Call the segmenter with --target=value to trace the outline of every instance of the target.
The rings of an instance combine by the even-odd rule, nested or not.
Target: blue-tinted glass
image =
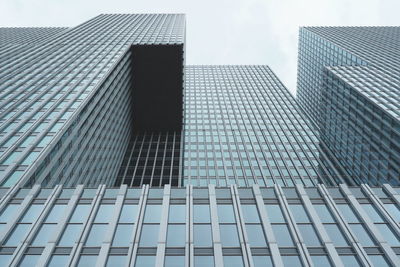
[[[343,234],[340,230],[336,224],[324,224],[325,229],[334,245],[335,246],[348,246],[348,243],[345,238]]]
[[[184,247],[185,245],[185,225],[170,225],[172,224],[168,225],[167,238],[167,246],[170,247]]]
[[[97,223],[108,223],[111,219],[113,216],[114,211],[115,209],[114,205],[106,204],[101,204],[99,208],[96,215],[94,222]]]
[[[75,209],[70,219],[70,222],[73,223],[81,223],[85,222],[87,218],[90,213],[90,205],[86,204],[78,204],[75,208]]]
[[[223,247],[238,247],[239,245],[239,240],[238,236],[237,229],[236,225],[220,225],[220,230],[221,242]]]
[[[164,267],[184,267],[185,265],[185,256],[165,256],[165,258]]]
[[[17,209],[21,206],[18,204],[10,204],[8,205],[7,205],[6,209],[1,213],[0,217],[0,221],[1,223],[5,223],[9,222],[13,215],[16,214]]]
[[[400,246],[400,244],[399,240],[395,234],[392,230],[393,229],[386,224],[375,224],[381,234],[384,238],[385,241],[391,246],[396,246],[396,247]]]
[[[18,224],[13,231],[8,239],[5,244],[7,246],[18,246],[18,245],[23,239],[26,235],[31,226],[30,224]]]
[[[97,259],[98,256],[96,255],[81,255],[77,267],[82,267],[95,266]]]
[[[193,205],[194,209],[193,213],[193,217],[194,223],[209,223],[210,221],[210,214],[209,205]]]
[[[267,204],[269,205],[265,205],[266,211],[268,216],[271,223],[284,223],[285,221],[284,217],[280,208],[279,205],[275,204],[273,205]]]
[[[361,266],[356,256],[352,255],[340,255],[340,257],[344,266],[347,267],[357,267]]]
[[[36,220],[39,216],[42,210],[44,205],[34,204],[30,206],[27,211],[23,217],[20,221],[20,222],[27,223],[32,223],[36,221]]]
[[[19,264],[19,267],[30,267],[35,266],[40,257],[40,255],[25,255],[22,260]]]
[[[194,267],[214,267],[214,257],[212,256],[194,256]]]
[[[312,225],[308,224],[304,224],[304,225],[301,224],[297,226],[299,229],[304,242],[307,246],[321,246],[321,243]]]
[[[119,220],[120,223],[134,223],[136,222],[137,214],[137,205],[129,204],[124,204],[122,208]]]
[[[141,234],[140,241],[139,245],[142,247],[156,247],[157,245],[159,233],[159,225],[143,225],[142,228]]]
[[[68,224],[59,242],[59,246],[72,247],[78,240],[81,233],[82,227],[83,227],[82,224]]]
[[[47,267],[62,267],[67,266],[68,262],[70,256],[68,255],[53,255]]]
[[[123,247],[128,247],[130,242],[132,241],[132,238],[133,224],[119,224],[117,227],[112,244],[112,246]]]
[[[217,205],[218,217],[220,223],[235,223],[235,217],[233,207],[232,205]]]
[[[400,211],[398,207],[394,204],[384,204],[386,210],[387,209],[389,213],[392,216],[396,222],[400,222]]]
[[[55,230],[57,225],[55,224],[43,224],[41,228],[38,233],[34,239],[32,243],[32,246],[45,246]]]
[[[325,267],[332,266],[332,265],[329,260],[328,256],[320,255],[316,256],[316,255],[312,256],[311,257],[312,261],[315,267],[316,266],[323,266]]]
[[[303,266],[298,256],[282,256],[282,260],[285,267],[299,267]]]
[[[169,212],[169,222],[172,223],[185,223],[186,219],[186,214],[185,216],[186,210],[186,205],[170,205]]]
[[[87,246],[93,246],[91,247],[101,246],[102,241],[103,242],[107,229],[108,225],[106,224],[93,224],[91,228],[90,232],[85,244]]]
[[[375,242],[371,239],[370,235],[366,230],[362,224],[350,224],[350,227],[353,233],[361,244],[363,246],[375,246]]]
[[[244,266],[242,256],[223,256],[224,267],[242,267]]]
[[[290,234],[288,227],[285,225],[272,225],[272,227],[275,237],[277,241],[278,246],[294,246],[293,241]]]
[[[123,266],[126,264],[127,260],[127,256],[123,255],[110,255],[108,258],[107,262],[106,267],[110,267]]]
[[[317,213],[322,223],[331,223],[335,222],[335,221],[331,213],[328,209],[326,205],[322,204],[314,204],[313,206]]]
[[[0,266],[9,266],[8,264],[12,257],[12,255],[1,255],[0,253]]]
[[[254,267],[273,267],[272,261],[270,256],[253,256],[253,259]]]
[[[147,205],[145,211],[144,222],[147,223],[159,223],[161,218],[161,205]]]
[[[361,204],[362,207],[368,215],[371,220],[376,223],[379,222],[384,222],[384,221],[381,216],[376,209],[372,204]]]
[[[155,265],[155,256],[137,256],[136,259],[135,263],[135,267],[154,267]]]
[[[289,206],[290,210],[294,218],[297,223],[303,223],[310,222],[309,218],[303,206],[301,205],[296,204],[292,204],[290,205]]]
[[[194,225],[194,245],[197,247],[211,247],[212,245],[212,239],[211,226],[209,225]]]
[[[259,225],[247,224],[246,226],[247,236],[251,247],[267,247],[266,242],[262,227]]]
[[[260,221],[260,220],[258,212],[256,205],[242,205],[242,211],[245,222],[246,223],[259,223]]]
[[[45,222],[50,223],[56,223],[60,221],[64,213],[65,209],[67,205],[65,205],[57,204],[53,206],[50,213],[49,214],[46,218]]]
[[[370,259],[373,265],[373,266],[386,267],[386,266],[388,267],[390,266],[383,255],[369,255],[369,259]]]
[[[344,217],[348,223],[354,223],[359,222],[359,221],[357,217],[353,211],[351,207],[346,204],[338,204],[337,206],[339,209],[341,213]]]

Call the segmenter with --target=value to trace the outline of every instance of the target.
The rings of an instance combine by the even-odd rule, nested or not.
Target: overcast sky
[[[291,92],[295,92],[297,59],[298,31],[299,26],[349,26],[382,25],[400,26],[400,0],[0,0],[0,26],[74,26],[101,13],[185,13],[187,21],[186,56],[187,64],[265,64],[270,66]]]

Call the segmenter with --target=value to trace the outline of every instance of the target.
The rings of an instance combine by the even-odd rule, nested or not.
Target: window
[[[94,223],[108,223],[111,219],[113,217],[114,209],[115,211],[114,205],[106,204],[101,204],[97,212],[96,216],[94,220]]]
[[[184,247],[185,245],[185,228],[186,226],[182,224],[183,225],[178,225],[170,224],[169,226],[168,224],[167,241],[167,246],[170,247]]]
[[[109,225],[105,224],[93,224],[90,231],[89,235],[86,241],[85,246],[98,247],[100,247],[102,243],[106,233],[107,227]]]
[[[77,266],[80,267],[95,266],[98,255],[81,255]]]
[[[127,260],[127,256],[125,255],[110,255],[108,258],[107,262],[106,267],[123,266],[126,264]]]
[[[239,244],[239,240],[238,236],[237,229],[236,225],[230,225],[232,224],[227,225],[223,224],[221,225],[220,226],[220,230],[221,242],[223,247],[236,247],[240,246]]]
[[[194,267],[214,267],[214,257],[212,256],[194,256]]]
[[[186,219],[186,214],[185,216],[186,210],[186,206],[184,205],[170,205],[169,212],[169,223],[185,223]]]
[[[325,267],[332,266],[332,265],[329,260],[328,256],[322,255],[312,255],[311,258],[314,265],[315,266],[323,266]]]
[[[212,245],[212,240],[211,225],[194,225],[194,245],[197,247],[211,247]]]
[[[185,265],[185,256],[165,256],[165,258],[164,267],[184,267]]]
[[[43,224],[41,227],[41,228],[38,233],[34,239],[32,243],[32,246],[45,246],[55,230],[57,225],[55,224]]]
[[[112,246],[123,247],[128,247],[130,242],[132,241],[132,238],[133,224],[119,224],[117,227],[112,244]]]
[[[218,214],[218,218],[220,223],[235,223],[235,217],[233,207],[232,205],[217,205]]]
[[[151,225],[143,225],[142,228],[140,240],[139,245],[142,247],[156,247],[157,245],[159,233],[159,225],[153,225],[149,224]]]
[[[155,265],[155,256],[146,256],[138,255],[136,258],[135,267],[154,267]]]
[[[310,224],[300,224],[298,225],[297,225],[303,238],[303,240],[307,247],[308,246],[321,246],[321,243],[315,231],[314,227]]]
[[[25,255],[22,260],[18,266],[21,267],[30,267],[35,266],[40,257],[40,255]]]
[[[68,224],[60,240],[58,245],[60,246],[71,247],[77,242],[81,233],[82,227],[83,227],[82,224]]]
[[[273,267],[272,261],[270,256],[253,256],[253,259],[254,267]]]
[[[243,267],[243,261],[242,256],[223,256],[224,267]]]
[[[324,226],[328,235],[335,246],[340,247],[344,246],[348,246],[348,243],[345,238],[341,231],[336,224],[324,224]]]
[[[22,242],[31,226],[30,224],[17,224],[13,231],[7,240],[5,244],[7,246],[18,246],[20,242]]]
[[[194,205],[193,209],[194,209],[193,213],[193,217],[194,223],[210,223],[210,216],[209,205]]]
[[[269,218],[271,223],[285,223],[285,219],[284,218],[281,210],[278,204],[268,204],[264,206],[266,207],[267,215]]]
[[[303,266],[299,258],[299,256],[282,256],[282,259],[284,266],[293,267],[299,267]]]
[[[146,208],[144,218],[144,223],[160,223],[161,215],[161,205],[147,205]]]
[[[289,246],[294,246],[293,241],[290,234],[288,227],[286,225],[274,224],[276,225],[272,225],[272,227],[275,237],[277,241],[278,246],[284,246],[282,247]]]
[[[267,246],[263,230],[260,224],[246,224],[246,228],[247,234],[249,241],[251,247],[265,247]]]
[[[70,256],[68,255],[53,255],[51,258],[49,263],[47,267],[63,267],[67,266],[68,262]]]
[[[134,223],[136,222],[137,214],[137,205],[128,204],[124,204],[122,208],[119,220],[119,223]]]

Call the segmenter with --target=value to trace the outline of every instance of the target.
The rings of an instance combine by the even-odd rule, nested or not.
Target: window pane
[[[159,223],[161,218],[161,205],[147,205],[145,211],[144,222],[147,223]]]
[[[27,223],[32,223],[36,221],[36,220],[39,216],[43,208],[43,205],[34,204],[32,205],[31,205],[23,217],[20,222]]]
[[[315,267],[316,266],[332,266],[332,265],[329,260],[328,256],[322,255],[320,256],[311,256],[312,261]]]
[[[340,212],[344,218],[345,218],[348,223],[355,223],[359,222],[358,218],[356,216],[351,207],[346,204],[338,204],[337,207],[339,208]]]
[[[15,215],[17,210],[20,206],[20,204],[9,204],[6,208],[2,213],[0,216],[0,221],[1,223],[5,223],[9,222],[13,215]]]
[[[214,267],[214,260],[213,256],[194,256],[194,267]]]
[[[304,243],[308,246],[321,246],[320,240],[319,239],[312,225],[308,224],[306,225],[298,225],[298,227],[303,238]]]
[[[132,237],[133,226],[135,225],[131,224],[121,224],[119,225],[118,225],[115,233],[113,241],[112,246],[123,247],[128,247]]]
[[[267,247],[266,242],[262,227],[260,226],[262,225],[257,225],[247,224],[246,227],[247,234],[249,241],[251,247]]]
[[[212,245],[212,239],[211,226],[209,225],[194,225],[194,245],[197,247],[211,247]]]
[[[90,212],[90,205],[86,204],[78,204],[75,208],[75,209],[72,216],[71,215],[70,222],[73,223],[81,223],[85,222]]]
[[[97,258],[97,255],[81,255],[77,266],[80,267],[82,267],[95,266]]]
[[[18,224],[13,231],[8,239],[5,244],[7,246],[18,246],[18,244],[23,240],[21,239],[25,238],[27,233],[30,228],[31,225],[29,224]]]
[[[243,267],[243,261],[242,256],[223,256],[224,266],[225,267]]]
[[[134,223],[136,222],[137,214],[137,205],[129,204],[124,204],[122,208],[119,220],[120,223]]]
[[[69,255],[53,255],[47,267],[62,267],[67,266],[69,258]]]
[[[114,205],[106,204],[102,204],[99,208],[96,215],[94,222],[97,223],[108,223],[111,219],[113,217],[114,209]]]
[[[369,255],[369,257],[374,266],[384,267],[388,266],[388,267],[390,266],[383,255]]]
[[[350,227],[355,236],[361,244],[363,246],[375,246],[375,243],[371,238],[369,234],[366,230],[362,224],[350,224]]]
[[[242,205],[242,210],[245,223],[259,223],[260,221],[259,215],[258,212],[256,205]]]
[[[108,225],[106,224],[98,224],[100,225],[95,224],[93,225],[92,226],[90,232],[85,244],[87,246],[91,246],[93,247],[100,246],[104,239]]]
[[[0,253],[0,266],[9,266],[9,264],[8,264],[12,257],[12,255],[1,255]]]
[[[285,267],[295,267],[299,266],[299,267],[303,266],[298,256],[282,256],[282,260]]]
[[[344,236],[336,224],[324,224],[324,226],[328,235],[335,246],[348,246],[348,242],[346,240]]]
[[[59,242],[59,246],[71,247],[77,242],[79,237],[81,233],[82,228],[82,224],[68,224]]]
[[[371,220],[375,223],[380,222],[384,222],[384,221],[381,216],[376,209],[372,204],[361,204],[362,207],[368,215]]]
[[[285,221],[281,210],[279,206],[280,205],[271,205],[269,204],[265,206],[267,212],[267,216],[269,217],[271,223],[284,223]]]
[[[43,224],[41,228],[38,233],[34,239],[32,243],[32,246],[45,246],[56,228],[57,225],[55,224]]]
[[[322,204],[314,204],[313,206],[315,209],[322,223],[334,223],[335,221],[331,213],[328,209],[326,205]]]
[[[356,267],[361,266],[356,256],[352,255],[340,255],[340,257],[344,266],[347,267]]]
[[[106,266],[107,267],[123,266],[125,265],[127,260],[127,256],[125,255],[110,255],[108,258]]]
[[[232,205],[217,205],[218,214],[218,218],[220,223],[235,223],[235,219],[233,207]]]
[[[65,209],[67,205],[57,204],[52,207],[51,211],[46,218],[45,222],[50,223],[56,223],[60,221],[64,213]]]
[[[165,260],[164,267],[184,267],[185,265],[185,256],[165,256]]]
[[[35,266],[37,262],[39,259],[40,255],[25,255],[22,260],[18,266],[21,267],[30,267]]]
[[[135,267],[154,267],[155,265],[155,256],[137,256],[136,258]]]
[[[285,225],[272,225],[272,227],[275,237],[277,241],[278,246],[294,246],[293,241],[289,232],[289,230],[287,226]]]
[[[184,247],[185,245],[185,225],[170,225],[172,224],[168,225],[167,240],[167,246],[170,247]]]
[[[253,259],[254,267],[273,267],[272,261],[270,256],[253,256]]]
[[[194,205],[193,209],[194,209],[193,213],[193,217],[194,223],[210,223],[210,216],[209,205]]]
[[[290,205],[289,206],[290,210],[294,218],[297,223],[305,223],[310,222],[309,218],[303,206],[302,205],[292,204]]]
[[[221,242],[223,247],[235,247],[239,246],[239,241],[238,236],[237,229],[236,225],[220,225],[220,230]]]
[[[186,219],[185,212],[186,214],[186,206],[184,205],[170,205],[169,212],[169,222],[172,223],[185,223]]]
[[[139,243],[141,247],[156,247],[157,245],[159,233],[159,225],[143,225],[142,228],[140,240],[140,243]]]
[[[386,224],[375,224],[382,236],[383,236],[385,241],[391,246],[400,246],[400,244],[399,240],[395,234],[392,230],[393,229]]]
[[[400,211],[398,207],[394,204],[384,204],[385,208],[386,209],[388,210],[390,215],[394,218],[396,222],[400,222]]]

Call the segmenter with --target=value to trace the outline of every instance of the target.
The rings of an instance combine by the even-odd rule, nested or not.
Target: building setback
[[[137,266],[194,267],[335,266],[400,266],[400,194],[398,170],[398,135],[396,62],[397,28],[308,28],[300,29],[298,100],[293,97],[268,66],[186,66],[185,61],[185,16],[178,14],[105,14],[72,28],[0,28],[0,266]]]

